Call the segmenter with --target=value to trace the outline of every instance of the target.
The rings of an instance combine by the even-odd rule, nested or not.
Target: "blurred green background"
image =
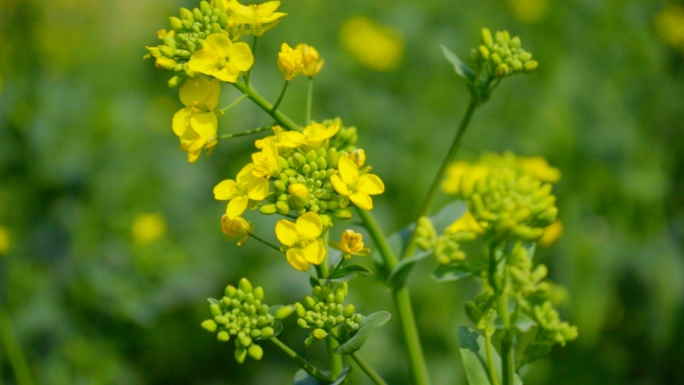
[[[522,155],[543,155],[564,174],[556,190],[565,234],[555,246],[537,255],[550,266],[552,278],[570,289],[570,300],[562,311],[580,329],[580,339],[524,371],[525,384],[684,384],[684,136],[684,4],[680,2],[616,0],[458,0],[349,0],[343,1],[285,0],[280,9],[291,14],[260,40],[253,80],[260,93],[274,101],[283,82],[274,62],[279,45],[306,42],[318,48],[326,63],[315,84],[314,120],[341,116],[347,125],[356,125],[374,171],[387,183],[386,193],[376,199],[375,213],[389,234],[412,221],[468,102],[466,89],[441,54],[440,43],[464,57],[478,43],[480,28],[509,29],[541,63],[538,72],[504,81],[488,104],[477,111],[458,158],[474,161],[482,151],[512,150]],[[198,5],[190,0],[1,0],[0,5],[0,255],[1,342],[0,377],[5,384],[17,383],[11,360],[17,356],[8,331],[13,331],[37,384],[289,384],[296,368],[269,344],[262,361],[237,365],[232,349],[198,326],[209,315],[205,298],[220,295],[224,286],[244,276],[266,289],[267,303],[293,303],[309,291],[306,275],[293,270],[282,257],[252,241],[239,248],[223,239],[218,222],[225,204],[214,200],[211,191],[216,182],[234,176],[253,150],[251,136],[221,142],[213,155],[190,165],[171,130],[171,115],[182,107],[176,91],[165,86],[170,74],[143,60],[144,46],[157,44],[156,34],[180,8]],[[434,384],[466,384],[458,355],[457,326],[467,323],[461,305],[479,290],[475,281],[438,285],[428,277],[434,263],[430,260],[414,271],[409,283]],[[409,384],[395,318],[360,351],[391,384]],[[390,41],[383,64],[364,54],[375,49],[348,43],[345,21],[361,16],[374,20]],[[388,292],[371,277],[354,280],[350,294],[359,311],[394,310]],[[270,122],[246,101],[219,120],[219,133],[237,132]],[[297,121],[304,120],[305,80],[295,79],[282,108]],[[291,323],[281,338],[317,363],[321,347],[303,348],[305,333]],[[251,215],[258,230],[271,235],[270,220]],[[238,95],[235,89],[224,85],[221,107]],[[359,370],[349,383],[367,384]]]

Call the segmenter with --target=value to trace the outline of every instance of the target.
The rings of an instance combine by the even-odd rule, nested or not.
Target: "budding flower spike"
[[[364,247],[364,244],[362,240],[362,235],[353,231],[348,229],[342,233],[340,242],[329,241],[329,245],[333,248],[342,251],[342,255],[345,260],[350,259],[352,255],[361,256],[367,256],[371,251],[370,249]]]

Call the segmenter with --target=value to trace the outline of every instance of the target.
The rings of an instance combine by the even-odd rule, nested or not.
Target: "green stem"
[[[4,308],[0,308],[0,339],[3,343],[9,360],[13,370],[17,385],[33,385],[35,383],[31,374],[27,360],[17,340],[11,320],[9,316]]]
[[[464,135],[467,129],[474,112],[478,105],[476,101],[471,100],[465,113],[462,119],[454,140],[435,177],[419,212],[418,218],[429,215],[432,204],[437,192],[441,185],[445,173],[449,166],[453,161],[460,147]],[[416,247],[416,232],[414,231],[402,254],[401,259],[408,257],[414,254]]]
[[[273,111],[277,110],[277,109],[282,101],[289,85],[290,83],[291,82],[286,80],[284,85],[278,98],[275,104],[273,105],[272,110]]]
[[[280,247],[277,246],[263,239],[252,233],[249,233],[249,236],[266,245],[280,252],[281,252]]]
[[[233,85],[254,102],[281,125],[284,128],[288,130],[302,131],[302,128],[300,127],[290,119],[272,106],[272,105],[259,94],[256,91],[251,85],[247,85],[243,83],[237,82]]]
[[[343,364],[342,357],[334,352],[335,348],[340,345],[335,338],[330,334],[326,339],[326,345],[329,358],[331,376],[335,379],[340,375],[343,369]],[[328,255],[330,253],[326,253],[323,261],[317,268],[319,280],[329,276],[330,269]],[[322,236],[324,244],[327,246],[329,235],[329,229],[325,229]]]
[[[406,346],[410,367],[410,371],[414,385],[430,385],[429,375],[425,361],[416,323],[414,314],[412,308],[410,296],[408,288],[402,285],[401,287],[397,288],[392,292],[402,332]],[[374,241],[375,245],[383,258],[387,270],[391,271],[397,263],[397,259],[390,247],[388,242],[385,236],[374,217],[368,212],[357,208],[357,212]]]
[[[507,270],[504,274],[503,284],[503,288],[497,299],[497,311],[502,320],[504,327],[503,335],[501,341],[502,369],[503,385],[513,385],[514,383],[515,364],[513,346],[513,338],[514,336],[511,330],[511,321],[508,306],[508,301],[506,296],[507,278]]]
[[[366,362],[358,353],[352,353],[351,356],[352,358],[361,369],[371,380],[374,384],[379,385],[388,385]]]
[[[230,104],[227,106],[220,109],[218,110],[224,112],[231,109],[236,106],[241,102],[247,97],[247,95],[243,94]]]
[[[256,53],[257,43],[258,39],[257,36],[254,36],[253,40],[252,49],[252,55],[254,56]],[[248,86],[250,84],[250,80],[253,67],[252,65],[252,68],[249,69],[245,77],[245,82]]]
[[[340,260],[340,261],[333,270],[333,271],[326,276],[328,279],[336,273],[343,264],[345,260],[344,257],[344,255],[343,254]]]
[[[272,124],[271,126],[267,126],[259,127],[255,129],[236,133],[226,134],[218,136],[218,139],[225,139],[237,137],[250,135],[258,133],[269,130],[272,128]]]
[[[313,82],[313,78],[311,76],[308,81],[307,95],[306,114],[306,123],[308,126],[311,122],[312,108]]]
[[[330,383],[334,380],[331,377],[300,356],[294,351],[275,337],[274,337],[269,340],[277,346],[287,355],[291,358],[304,370],[316,379],[325,383]]]
[[[498,375],[497,375],[493,359],[492,346],[491,337],[485,330],[484,334],[486,351],[487,364],[492,385],[499,385]]]

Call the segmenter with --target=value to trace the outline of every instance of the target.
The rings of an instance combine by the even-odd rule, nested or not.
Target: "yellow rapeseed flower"
[[[283,219],[276,223],[275,230],[277,238],[283,245],[287,247],[286,256],[289,263],[295,268],[301,271],[307,271],[310,263],[320,265],[323,261],[327,252],[324,243],[318,238],[321,234],[323,230],[323,225],[321,219],[317,213],[309,212],[297,218],[296,223]]]
[[[313,123],[303,129],[303,141],[307,146],[317,148],[324,145],[325,141],[331,138],[339,131],[340,127],[339,121],[328,126],[318,123]]]
[[[464,191],[471,191],[477,180],[486,177],[491,168],[487,165],[481,164],[472,165],[466,162],[456,162],[447,168],[445,180],[442,185],[442,189],[445,193],[457,195]]]
[[[256,140],[254,145],[259,149],[263,149],[271,143],[275,144],[278,153],[284,156],[287,156],[289,151],[298,147],[304,143],[304,137],[302,133],[295,131],[287,131],[278,125],[272,127],[275,135]]]
[[[362,149],[356,149],[350,154],[344,154],[344,158],[345,157],[349,159],[356,164],[359,169],[365,164],[366,158],[365,151]]]
[[[254,165],[250,163],[244,167],[237,175],[236,180],[225,180],[216,185],[213,191],[216,200],[229,201],[226,210],[226,214],[230,219],[234,219],[243,214],[249,205],[265,199],[268,194],[269,188],[268,179],[261,177],[254,176]]]
[[[131,231],[134,241],[139,244],[147,244],[156,241],[165,235],[167,228],[164,216],[158,213],[148,213],[136,215],[131,228]]]
[[[445,233],[455,234],[458,232],[472,232],[480,234],[485,232],[484,230],[471,213],[470,211],[466,211],[466,213],[460,218],[454,222],[446,229]]]
[[[340,31],[340,40],[342,45],[358,62],[371,69],[377,71],[390,71],[397,68],[401,61],[404,51],[404,40],[400,32],[391,27],[380,25],[368,18],[364,17],[354,17],[344,22]]]
[[[301,73],[303,69],[302,58],[302,51],[292,49],[287,43],[282,43],[281,50],[278,54],[277,64],[286,81],[291,81],[296,76]]]
[[[275,143],[270,142],[265,146],[263,147],[261,152],[255,153],[252,156],[254,168],[253,174],[257,177],[263,177],[267,179],[271,177],[278,169],[277,160],[278,162],[278,151]]]
[[[303,65],[302,74],[310,78],[314,77],[319,73],[322,68],[324,64],[324,60],[320,58],[319,52],[313,47],[303,43],[296,45],[295,49],[302,53],[302,63]]]
[[[226,82],[235,83],[242,72],[248,71],[252,66],[254,62],[254,58],[249,45],[243,42],[234,43],[225,35],[217,33],[211,35],[206,38],[203,44],[203,49],[194,52],[188,63],[188,67],[193,71],[212,76],[222,81]]]
[[[11,241],[10,243],[10,238],[8,230],[4,226],[0,226],[0,255],[8,254],[6,253],[10,250]]]
[[[353,231],[349,229],[343,232],[339,243],[333,241],[329,241],[329,245],[334,248],[343,252],[343,258],[350,259],[352,255],[362,256],[366,256],[371,252],[369,248],[364,248],[364,244],[362,240],[362,235]]]
[[[550,8],[548,0],[508,0],[508,3],[516,17],[521,21],[530,23],[542,21],[545,19],[549,12]]]
[[[656,31],[661,40],[670,46],[684,52],[684,7],[672,4],[665,7],[655,18],[655,25]]]
[[[227,215],[223,215],[221,219],[221,223],[222,231],[226,236],[227,240],[238,240],[237,245],[240,246],[246,242],[249,238],[249,234],[253,231],[254,227],[252,223],[247,221],[243,218],[239,216],[231,220]]]
[[[278,1],[270,1],[257,5],[245,5],[241,4],[236,0],[223,0],[226,8],[232,11],[230,20],[236,24],[249,27],[240,31],[243,33],[250,33],[256,36],[261,36],[267,31],[273,28],[279,23],[279,19],[287,15],[287,13],[280,12],[276,12],[282,2]]]
[[[543,230],[545,231],[540,239],[539,238],[538,245],[541,247],[547,248],[551,246],[563,235],[564,231],[564,226],[560,220],[557,220]]]
[[[180,100],[186,106],[174,115],[172,123],[174,133],[180,138],[181,148],[188,153],[188,161],[192,163],[196,162],[202,150],[206,149],[208,154],[212,151],[217,142],[217,117],[213,111],[218,103],[220,92],[220,85],[216,82],[201,76],[194,79],[188,79],[180,89]]]
[[[331,176],[330,180],[337,192],[342,195],[349,197],[352,202],[360,208],[366,210],[371,210],[373,206],[371,195],[381,194],[384,190],[384,185],[381,179],[377,175],[371,174],[367,174],[359,175],[359,170],[356,164],[348,158],[342,156],[338,163],[338,171]]]
[[[553,183],[557,183],[561,178],[561,174],[560,170],[549,165],[545,158],[538,157],[519,157],[518,166],[523,173],[531,176],[534,178],[544,182]]]

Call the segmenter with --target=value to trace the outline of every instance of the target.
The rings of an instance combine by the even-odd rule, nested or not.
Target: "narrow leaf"
[[[344,266],[339,269],[333,274],[328,279],[333,280],[348,276],[349,275],[363,275],[365,276],[373,274],[371,270],[364,266],[359,264],[353,264],[351,265]]]
[[[474,84],[476,79],[476,75],[474,71],[467,66],[457,55],[443,45],[440,45],[447,60],[452,63],[457,74],[464,79],[470,84]]]
[[[535,321],[525,314],[519,314],[517,320],[515,324],[511,325],[511,327],[516,329],[523,333],[530,331],[533,327],[538,325]],[[497,317],[494,322],[496,329],[505,329],[503,322],[500,317]]]
[[[469,385],[492,385],[488,376],[486,358],[483,360],[480,354],[481,347],[480,338],[484,344],[484,338],[480,336],[478,332],[460,325],[458,330],[459,344],[461,356]]]
[[[339,377],[336,378],[333,382],[329,383],[320,381],[314,378],[308,373],[302,369],[298,370],[293,380],[293,385],[339,385],[343,383],[346,379],[351,370],[351,367],[347,366],[342,371]]]
[[[355,334],[347,341],[343,343],[334,350],[338,355],[351,354],[360,349],[373,332],[388,322],[391,317],[391,314],[385,311],[380,311],[363,318],[359,325],[359,328]]]
[[[460,263],[451,263],[453,264],[441,265],[433,272],[431,276],[434,280],[438,282],[442,282],[457,281],[472,276],[472,271],[468,267]]]

